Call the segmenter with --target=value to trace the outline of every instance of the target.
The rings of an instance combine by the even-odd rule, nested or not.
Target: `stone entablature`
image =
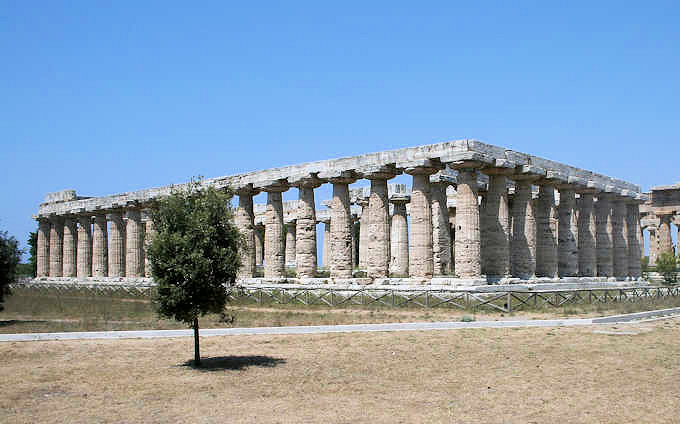
[[[653,187],[648,195],[648,199],[644,204],[640,205],[641,225],[642,230],[647,230],[649,234],[649,265],[656,265],[656,260],[659,254],[666,252],[672,252],[680,253],[678,248],[673,246],[671,230],[671,224],[674,224],[680,232],[680,183],[670,185]]]
[[[355,172],[359,176],[366,176],[383,168],[390,168],[393,174],[400,174],[405,169],[426,160],[442,164],[475,161],[479,168],[487,166],[497,166],[502,163],[505,168],[527,167],[528,172],[536,171],[540,176],[552,171],[565,176],[568,182],[584,182],[589,186],[638,200],[646,200],[640,192],[639,186],[617,179],[535,156],[510,150],[473,140],[458,140],[435,144],[307,163],[204,180],[204,184],[210,184],[219,187],[229,186],[237,191],[247,187],[259,190],[280,181],[288,183],[300,176],[315,175],[323,181],[325,173],[333,173],[349,171]],[[128,207],[137,204],[144,204],[157,197],[170,194],[173,187],[180,187],[184,184],[147,189],[107,196],[42,203],[36,217],[41,218],[57,215],[78,214]]]

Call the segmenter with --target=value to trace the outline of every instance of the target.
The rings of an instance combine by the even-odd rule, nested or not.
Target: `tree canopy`
[[[0,311],[4,309],[3,304],[5,296],[10,294],[9,285],[15,282],[17,277],[17,266],[20,262],[22,251],[18,248],[18,244],[17,240],[6,232],[0,232]]]
[[[175,189],[169,196],[159,199],[153,206],[150,213],[154,234],[147,246],[147,254],[151,264],[153,278],[157,285],[156,307],[160,315],[187,323],[194,328],[195,344],[195,365],[200,365],[200,356],[198,340],[198,318],[206,314],[223,312],[227,302],[227,287],[234,285],[240,262],[238,249],[243,244],[241,235],[233,222],[233,214],[231,206],[232,191],[228,189],[217,189],[193,180],[185,189]]]

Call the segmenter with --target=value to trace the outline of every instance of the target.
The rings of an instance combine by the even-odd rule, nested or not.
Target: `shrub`
[[[669,252],[663,252],[658,256],[656,263],[656,268],[659,273],[663,275],[665,283],[670,284],[677,284],[678,279],[677,272],[677,268],[678,260],[673,253]]]

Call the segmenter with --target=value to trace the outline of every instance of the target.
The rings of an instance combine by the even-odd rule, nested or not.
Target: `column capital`
[[[472,151],[460,151],[458,152],[453,152],[440,158],[441,163],[446,164],[453,169],[465,169],[472,168],[479,169],[488,166],[492,166],[496,164],[495,159],[488,155]]]
[[[410,202],[411,198],[411,196],[407,194],[399,193],[395,193],[390,196],[389,197],[389,202],[395,204],[405,204]]]
[[[252,183],[249,183],[237,188],[234,192],[239,196],[252,196],[256,195],[260,193],[260,190],[254,188]]]
[[[456,177],[453,175],[447,174],[441,171],[430,176],[430,184],[441,184],[446,186],[451,185],[456,185],[457,181]]]
[[[400,174],[401,174],[401,170],[396,168],[394,164],[386,164],[388,165],[377,166],[373,166],[364,168],[357,170],[364,178],[371,180],[387,180],[391,179]]]
[[[291,187],[286,179],[272,179],[268,180],[263,180],[254,184],[253,183],[254,188],[269,193],[280,193],[288,190]]]
[[[402,162],[397,162],[396,167],[400,169],[404,169],[404,172],[409,175],[431,175],[436,173],[444,167],[438,160],[434,159],[421,159],[417,160],[414,160]]]
[[[546,170],[540,167],[532,165],[520,165],[515,168],[515,172],[508,177],[515,181],[524,181],[533,182],[545,178],[547,174]]]
[[[509,176],[516,172],[515,171],[516,164],[512,161],[505,159],[495,159],[493,166],[485,167],[481,169],[481,172],[489,176],[499,175],[504,176]]]
[[[351,184],[357,181],[361,177],[358,173],[353,170],[339,170],[334,169],[326,171],[320,172],[318,175],[320,180],[325,180],[333,184]]]
[[[302,174],[295,175],[287,177],[287,184],[299,188],[316,188],[320,186],[327,181],[318,177],[318,173],[304,173]],[[267,191],[266,189],[263,191]]]

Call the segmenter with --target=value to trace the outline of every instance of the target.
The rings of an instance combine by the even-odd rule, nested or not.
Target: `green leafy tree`
[[[230,206],[233,193],[230,189],[221,190],[204,185],[200,179],[188,184],[186,188],[173,190],[170,195],[160,199],[153,205],[150,215],[153,224],[154,234],[148,246],[147,254],[152,266],[152,276],[157,285],[156,307],[160,315],[186,323],[194,329],[194,366],[200,366],[199,327],[199,317],[211,313],[222,313],[227,303],[227,287],[234,285],[240,263],[238,249],[243,243],[241,234],[233,223],[233,213]]]
[[[22,250],[18,248],[18,241],[13,237],[9,236],[7,232],[0,232],[0,311],[4,309],[3,304],[5,296],[10,294],[9,284],[16,282],[17,274],[16,270],[21,258]]]
[[[29,255],[30,253],[29,264],[31,265],[32,273],[33,277],[37,276],[37,238],[38,234],[37,231],[29,232],[29,237],[27,241],[29,245]]]
[[[656,271],[663,275],[664,279],[667,284],[676,284],[678,280],[677,270],[678,260],[675,255],[671,252],[662,252],[658,257],[656,261]]]

